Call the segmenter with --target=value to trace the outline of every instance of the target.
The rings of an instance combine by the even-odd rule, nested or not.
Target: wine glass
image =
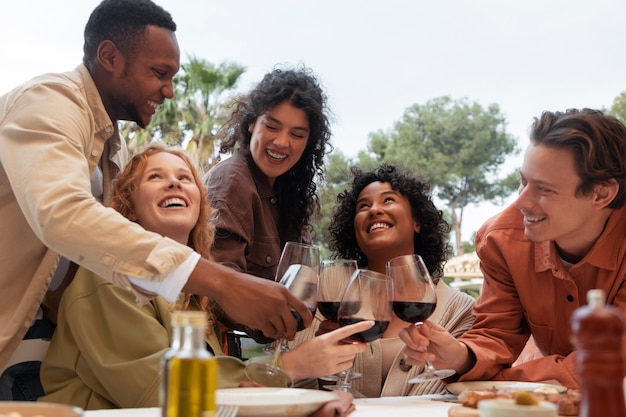
[[[316,310],[320,262],[319,247],[295,242],[287,242],[281,255],[277,269],[276,278],[280,277],[279,283],[287,287],[292,294],[305,303],[313,315]],[[289,350],[286,338],[281,338],[276,345],[270,363],[252,362],[246,366],[246,373],[249,379],[263,386],[276,387],[289,387],[294,383],[287,373],[278,365],[281,353]],[[291,310],[298,322],[298,332],[304,328],[303,320],[296,311]]]
[[[393,282],[394,291],[392,301],[393,311],[397,317],[402,320],[419,326],[435,311],[437,300],[436,289],[431,277],[420,255],[404,255],[391,259],[387,264],[387,274]],[[430,360],[427,358],[424,371],[407,382],[416,383],[446,378],[456,373],[451,369],[435,369]]]
[[[320,275],[317,307],[319,311],[327,320],[337,322],[338,318],[337,314],[342,296],[353,274],[358,268],[356,260],[340,259],[322,261]],[[328,381],[336,381],[345,377],[345,370],[337,374],[320,377],[320,379]],[[361,378],[360,374],[352,372],[351,379]]]
[[[385,275],[373,271],[358,269],[353,275],[343,295],[338,311],[338,320],[341,326],[345,326],[366,320],[371,320],[375,322],[374,326],[364,331],[353,334],[348,338],[347,343],[366,343],[380,338],[387,328],[391,319],[392,313],[390,300],[393,292],[391,280]],[[336,385],[325,387],[329,389],[350,392],[356,398],[361,398],[365,396],[352,388],[350,375],[351,369],[349,367],[343,379],[338,381]]]

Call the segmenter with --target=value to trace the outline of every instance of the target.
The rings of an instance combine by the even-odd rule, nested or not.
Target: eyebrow
[[[528,178],[524,176],[520,169],[519,173],[520,177],[527,182],[532,182],[532,183],[540,186],[549,188],[557,190],[558,186],[557,185],[540,179],[532,178]]]
[[[384,196],[389,195],[399,196],[401,195],[398,191],[391,189],[393,190],[387,190],[380,193],[380,196]],[[357,204],[361,202],[369,199],[369,197],[362,197],[358,199],[357,200],[356,202]]]
[[[284,125],[284,123],[283,123],[279,120],[266,113],[267,114],[264,114],[265,117],[273,122],[277,123],[281,125]],[[298,126],[294,126],[293,129],[300,130],[305,132],[309,132],[309,129],[305,127]]]
[[[166,169],[158,165],[158,167],[148,169],[147,168],[143,175],[150,173],[163,171]],[[174,170],[178,173],[186,173],[190,174],[193,172],[186,167],[179,167]]]

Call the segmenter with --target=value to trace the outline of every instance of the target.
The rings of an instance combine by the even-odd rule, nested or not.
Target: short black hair
[[[146,26],[151,25],[168,29],[173,32],[177,29],[170,13],[150,0],[104,0],[92,11],[84,31],[83,62],[86,66],[95,57],[100,43],[106,40],[112,41],[125,54],[132,54],[141,42]]]

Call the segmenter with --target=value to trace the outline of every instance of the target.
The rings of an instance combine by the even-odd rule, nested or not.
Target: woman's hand
[[[342,327],[309,340],[299,345],[291,351],[285,352],[282,356],[282,367],[294,380],[306,378],[315,378],[340,372],[351,367],[356,354],[364,352],[368,344],[360,343],[348,343],[342,342],[352,334],[368,330],[374,325],[374,321],[363,321],[351,325]]]
[[[426,359],[430,359],[436,368],[452,368],[459,374],[466,372],[473,364],[470,359],[467,347],[454,338],[445,328],[431,321],[427,321],[422,324],[408,326],[402,329],[399,333],[400,339],[405,343],[404,354],[404,359],[407,364],[422,366],[425,364]]]

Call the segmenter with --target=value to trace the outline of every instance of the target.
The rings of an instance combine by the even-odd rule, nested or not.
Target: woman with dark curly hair
[[[330,249],[341,258],[357,260],[358,266],[385,272],[385,264],[391,257],[387,258],[379,252],[370,260],[360,245],[360,234],[355,231],[356,217],[368,207],[361,199],[361,192],[372,183],[387,183],[388,187],[408,200],[412,217],[418,224],[420,230],[412,234],[412,241],[388,241],[379,249],[385,252],[393,252],[398,245],[406,246],[412,244],[411,251],[403,254],[415,253],[421,255],[433,278],[437,279],[443,275],[443,267],[451,250],[447,243],[447,236],[450,231],[450,226],[444,219],[441,211],[436,208],[430,196],[430,185],[408,173],[402,173],[394,166],[383,164],[374,171],[363,172],[357,168],[351,169],[354,177],[351,189],[341,193],[338,197],[339,204],[336,208],[329,228],[331,236]]]
[[[441,279],[449,251],[446,239],[450,229],[443,217],[442,212],[435,207],[430,195],[430,185],[422,179],[401,171],[392,165],[383,164],[373,171],[363,172],[357,168],[351,169],[354,178],[350,189],[338,195],[338,203],[330,224],[330,246],[334,257],[357,260],[359,267],[386,273],[386,262],[399,255],[416,254],[421,255],[435,282],[438,300],[436,308],[430,319],[444,327],[457,338],[470,327],[473,321],[472,310],[474,299],[470,296],[450,287]],[[353,370],[362,374],[362,378],[353,381],[353,388],[369,397],[434,394],[447,392],[441,381],[431,381],[419,384],[408,384],[407,381],[422,371],[422,367],[406,365],[403,360],[404,343],[399,339],[398,332],[408,324],[394,315],[382,338],[369,343],[369,349],[356,357]],[[320,318],[319,314],[312,327],[317,329]],[[307,337],[311,337],[313,330],[307,330]],[[297,341],[302,336],[298,332]]]
[[[309,220],[319,207],[315,177],[322,180],[324,156],[330,146],[329,141],[331,135],[326,96],[312,72],[306,68],[293,69],[275,69],[267,74],[250,93],[235,102],[233,114],[220,131],[221,138],[220,153],[233,152],[233,156],[221,162],[211,169],[204,178],[211,204],[218,212],[215,218],[216,236],[212,253],[216,260],[234,268],[257,276],[273,280],[282,249],[287,241],[309,241]]]

